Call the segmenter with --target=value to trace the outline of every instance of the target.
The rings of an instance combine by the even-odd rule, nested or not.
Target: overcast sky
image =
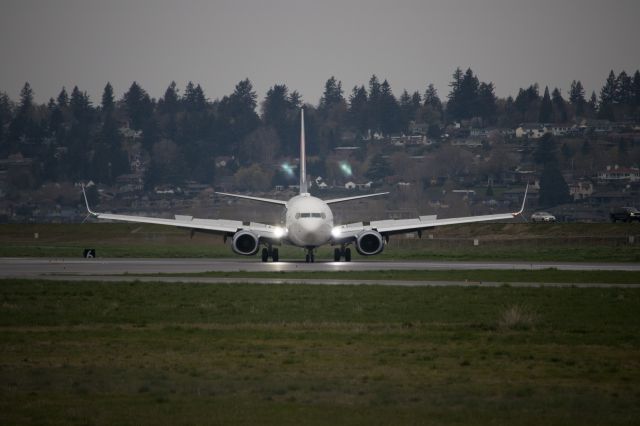
[[[201,84],[209,100],[230,94],[238,80],[250,78],[261,100],[269,86],[282,83],[301,93],[306,102],[317,104],[326,80],[333,75],[342,82],[347,96],[354,85],[366,84],[373,73],[389,81],[397,97],[404,89],[423,92],[428,83],[434,83],[445,99],[451,74],[456,67],[471,67],[482,81],[493,81],[499,96],[507,96],[532,83],[559,87],[566,95],[572,79],[581,79],[586,89],[599,91],[610,69],[631,73],[640,67],[640,0],[383,0],[223,0],[2,0],[0,11],[0,89],[16,100],[25,80],[31,83],[37,100],[44,102],[66,86],[69,91],[75,84],[87,92],[97,105],[105,83],[110,80],[119,98],[135,80],[154,97],[160,97],[173,79],[182,90],[189,80]]]

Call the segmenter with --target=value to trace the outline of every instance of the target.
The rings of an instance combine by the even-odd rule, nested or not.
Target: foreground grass
[[[516,288],[401,288],[378,286],[343,286],[338,287],[129,283],[77,283],[0,280],[0,424],[13,424],[449,424],[637,424],[640,419],[640,289]]]
[[[640,224],[544,224],[508,223],[503,224],[473,224],[456,227],[445,227],[431,231],[434,238],[406,239],[399,236],[392,237],[388,246],[383,253],[374,258],[382,260],[422,260],[426,259],[445,260],[498,260],[640,262],[640,243],[628,244],[629,236],[640,242]],[[223,258],[232,255],[229,246],[224,244],[220,236],[197,234],[191,239],[188,231],[169,227],[134,224],[88,223],[80,225],[36,224],[32,225],[0,225],[0,257],[80,257],[84,248],[96,248],[99,257],[156,257]],[[280,249],[280,258],[285,259],[304,259],[304,250],[297,248],[285,246]],[[315,257],[321,259],[333,259],[332,247],[322,247]],[[475,239],[479,240],[480,246],[472,245]],[[354,260],[360,258],[354,250]]]
[[[640,286],[640,272],[630,271],[607,271],[603,270],[585,271],[567,271],[550,268],[542,270],[391,270],[369,271],[341,271],[337,272],[321,271],[254,272],[250,271],[236,272],[227,272],[213,271],[200,273],[180,274],[154,274],[149,276],[209,277],[220,278],[248,278],[287,279],[291,280],[300,279],[368,280],[389,281],[457,281],[482,284],[482,282],[515,283],[595,283],[618,284],[636,284]]]

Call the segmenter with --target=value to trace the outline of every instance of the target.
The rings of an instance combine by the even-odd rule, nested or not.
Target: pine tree
[[[548,87],[545,87],[545,90],[540,107],[539,117],[538,121],[542,123],[549,123],[553,116],[553,107],[549,93]]]
[[[105,87],[104,87],[101,104],[103,114],[109,114],[113,112],[115,105],[113,90],[113,88],[108,81]]]
[[[554,88],[551,97],[552,99],[553,109],[555,120],[553,120],[557,123],[565,123],[568,121],[568,117],[566,109],[566,104],[564,99],[561,94],[560,90],[558,88]]]
[[[603,119],[614,120],[614,103],[616,103],[618,93],[617,80],[613,70],[611,70],[605,84],[602,88],[600,94],[600,103],[598,109],[598,116]]]
[[[320,100],[319,110],[325,112],[329,109],[335,105],[341,104],[345,102],[345,100],[343,96],[342,83],[336,80],[335,76],[331,76],[326,82],[323,94]]]
[[[355,129],[359,132],[361,136],[365,134],[368,128],[368,95],[364,86],[354,86],[351,94],[349,98],[349,103],[348,114],[349,120],[354,129]]]
[[[558,168],[556,162],[545,164],[540,180],[540,184],[539,201],[540,205],[548,207],[570,202],[571,200],[568,186],[562,174]]]
[[[569,99],[570,103],[574,106],[576,112],[576,116],[581,117],[584,115],[584,110],[586,103],[585,96],[585,92],[581,82],[579,81],[573,80],[570,90]]]

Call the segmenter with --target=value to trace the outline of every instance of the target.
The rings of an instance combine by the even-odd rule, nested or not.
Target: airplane
[[[284,207],[283,222],[276,225],[245,221],[220,219],[206,219],[183,215],[176,215],[171,219],[93,212],[89,206],[84,187],[82,188],[88,215],[98,219],[166,225],[189,229],[193,232],[202,232],[222,234],[225,242],[230,238],[233,252],[240,255],[251,256],[257,254],[261,247],[261,260],[266,263],[270,258],[273,262],[279,262],[279,253],[278,246],[286,244],[306,249],[305,262],[314,262],[314,252],[318,247],[328,244],[334,247],[334,262],[351,262],[351,250],[349,246],[353,245],[358,253],[363,256],[377,255],[383,251],[391,235],[415,232],[421,237],[422,231],[440,226],[510,219],[523,214],[528,188],[528,184],[525,190],[521,209],[517,212],[441,219],[434,215],[408,219],[399,219],[368,221],[336,225],[330,205],[389,194],[385,192],[324,200],[311,195],[308,191],[308,184],[306,172],[304,109],[301,110],[300,157],[300,179],[299,194],[286,201],[245,195],[215,192],[219,195],[278,205]]]

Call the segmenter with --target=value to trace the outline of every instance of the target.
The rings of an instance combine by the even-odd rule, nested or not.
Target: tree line
[[[221,156],[234,157],[228,167],[245,167],[255,163],[268,163],[284,157],[298,157],[299,109],[304,103],[301,94],[281,83],[271,86],[261,104],[249,79],[239,81],[231,94],[215,100],[209,100],[200,85],[189,82],[182,92],[173,81],[160,99],[154,99],[135,81],[120,99],[115,99],[113,86],[107,82],[99,103],[95,104],[85,92],[74,86],[70,94],[64,88],[45,104],[35,104],[33,90],[27,82],[14,102],[4,93],[0,93],[0,158],[17,153],[36,159],[30,175],[16,177],[12,183],[20,187],[34,187],[43,181],[86,180],[112,184],[118,176],[132,171],[132,140],[137,144],[146,168],[145,183],[150,186],[187,180],[209,183],[214,179],[214,159]],[[455,121],[466,121],[474,127],[513,127],[523,122],[564,123],[593,118],[617,121],[640,120],[640,70],[629,76],[624,70],[617,75],[611,71],[598,95],[594,91],[587,100],[583,84],[578,80],[572,81],[566,99],[559,88],[545,88],[541,96],[538,83],[519,90],[517,97],[497,98],[494,83],[480,81],[471,69],[463,71],[459,67],[453,73],[447,98],[443,101],[432,83],[422,91],[403,92],[396,98],[389,82],[372,75],[367,85],[357,85],[346,95],[340,81],[333,77],[327,79],[319,105],[305,105],[309,154],[323,156],[345,140],[354,144],[376,133],[384,135],[411,132],[411,123],[425,123],[429,137],[438,138],[446,125]]]

